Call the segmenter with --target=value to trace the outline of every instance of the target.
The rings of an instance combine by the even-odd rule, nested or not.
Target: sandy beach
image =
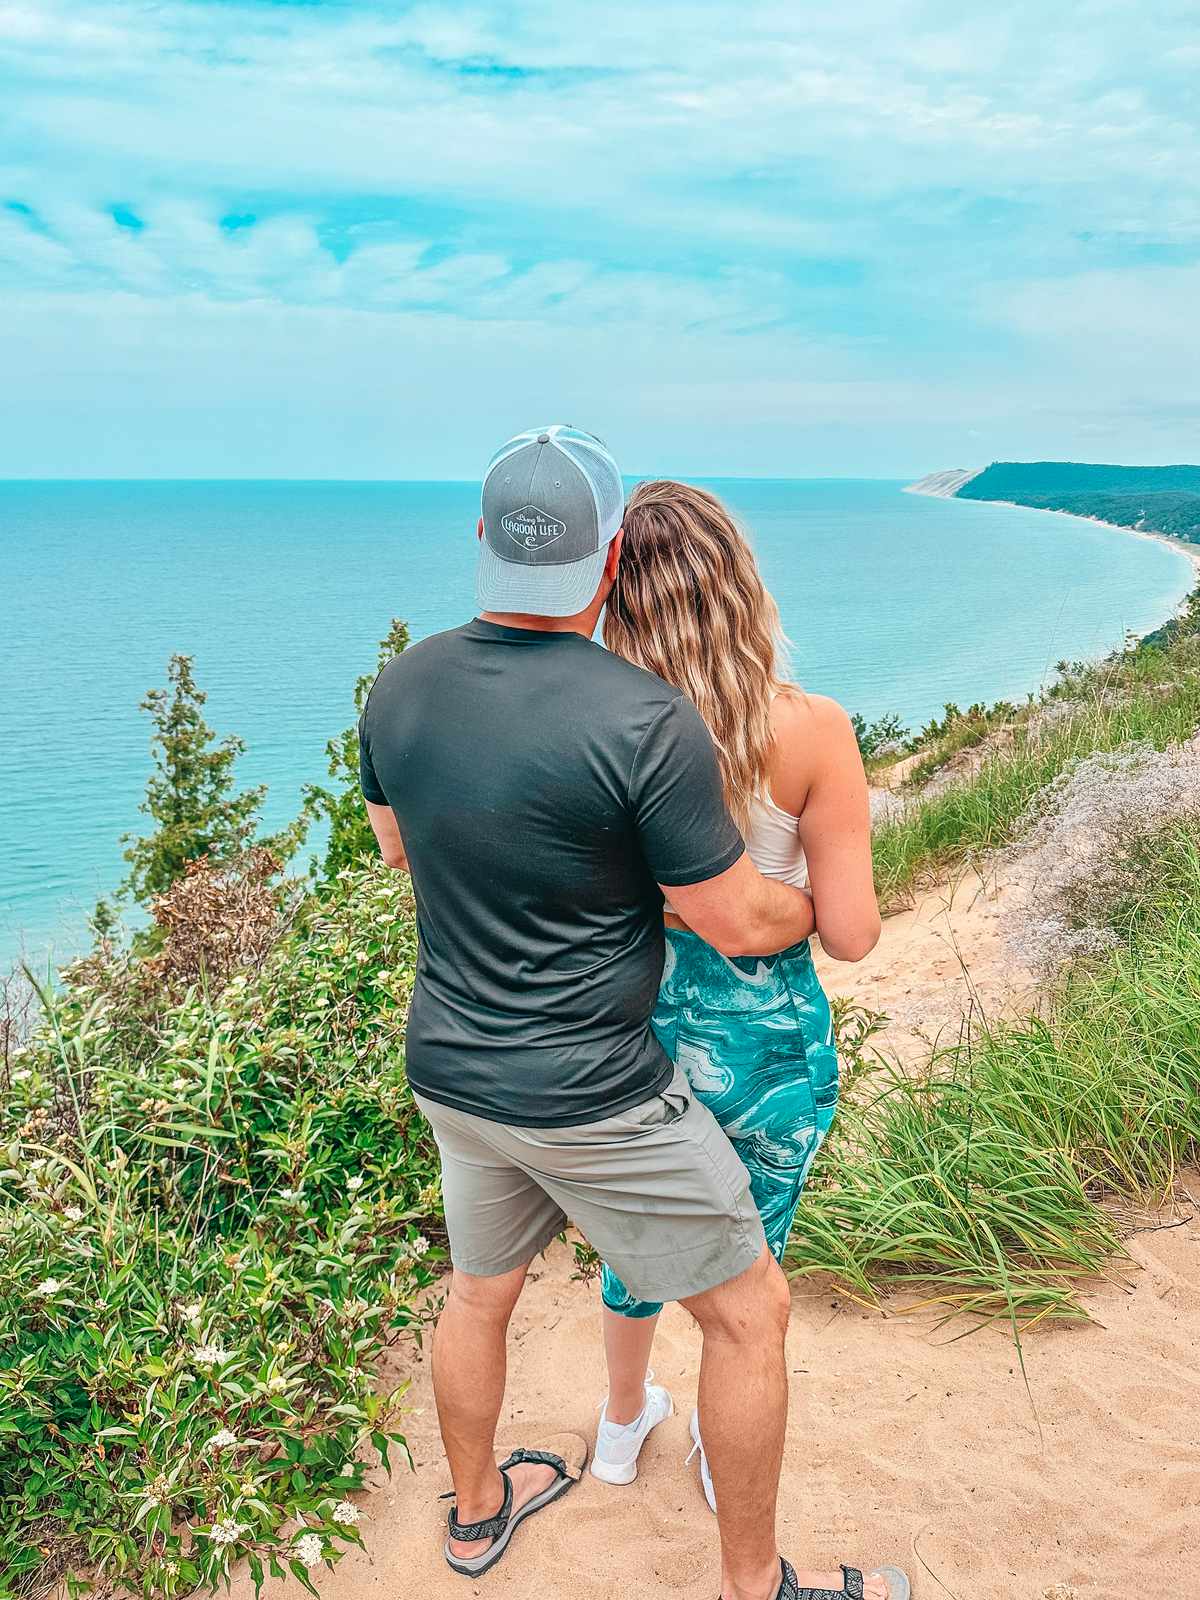
[[[1195,1360],[1200,1328],[1200,1174],[1184,1175],[1175,1207],[1141,1220],[1128,1242],[1130,1261],[1085,1292],[1092,1323],[1037,1330],[1026,1339],[1027,1392],[1011,1339],[999,1328],[938,1327],[932,1314],[866,1311],[821,1282],[795,1282],[790,1345],[791,1407],[781,1498],[781,1538],[786,1552],[818,1566],[896,1559],[910,1571],[918,1600],[1127,1600],[1132,1594],[1170,1592],[1200,1559],[1200,1379]],[[656,1357],[657,1374],[674,1392],[678,1413],[648,1441],[638,1482],[624,1490],[591,1479],[520,1533],[508,1558],[480,1583],[456,1578],[441,1562],[442,1492],[447,1485],[424,1353],[394,1351],[387,1378],[412,1377],[408,1430],[417,1469],[374,1474],[361,1502],[366,1553],[352,1551],[320,1585],[327,1600],[397,1600],[475,1594],[645,1600],[715,1594],[716,1532],[688,1455],[687,1420],[695,1395],[699,1339],[685,1312],[665,1312]],[[1006,887],[966,874],[887,921],[878,950],[856,969],[823,964],[825,981],[893,1018],[882,1048],[910,1058],[937,1032],[955,1028],[972,997],[993,1013],[1020,1002],[1024,986],[1001,942]],[[501,1443],[528,1442],[566,1429],[591,1439],[604,1386],[596,1288],[574,1279],[571,1251],[557,1244],[537,1266],[515,1318]],[[235,1600],[250,1600],[252,1587],[243,1571],[234,1581]],[[270,1595],[301,1594],[290,1580],[267,1586]]]

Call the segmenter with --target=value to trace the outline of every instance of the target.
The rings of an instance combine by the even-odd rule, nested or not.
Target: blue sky
[[[1164,461],[1200,459],[1200,40],[1192,0],[1052,5],[994,0],[868,0],[837,8],[738,0],[372,4],[228,0],[0,0],[0,476],[474,476],[499,439],[535,420],[569,419],[604,435],[630,473],[896,476],[1008,457]]]

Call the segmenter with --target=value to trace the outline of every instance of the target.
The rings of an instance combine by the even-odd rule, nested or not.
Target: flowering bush
[[[30,1593],[56,1579],[169,1597],[223,1581],[234,1558],[247,1557],[254,1581],[288,1570],[312,1588],[310,1573],[360,1537],[354,1501],[366,1460],[402,1443],[400,1392],[377,1394],[371,1377],[381,1348],[424,1319],[419,1306],[441,1253],[433,1143],[408,1094],[400,1045],[416,945],[407,881],[381,868],[344,871],[253,974],[235,975],[217,995],[198,985],[154,1011],[135,956],[81,963],[45,1001],[42,1022],[11,1059],[0,1133],[0,1596]]]

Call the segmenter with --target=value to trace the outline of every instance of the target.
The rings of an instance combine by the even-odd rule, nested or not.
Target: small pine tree
[[[866,761],[879,756],[891,749],[899,747],[908,736],[908,730],[895,713],[890,713],[870,724],[860,713],[854,712],[850,718],[858,743],[861,756]]]
[[[359,751],[357,716],[355,724],[327,743],[328,771],[338,784],[333,788],[314,784],[306,785],[304,793],[304,814],[307,819],[323,819],[329,822],[330,834],[323,861],[313,860],[313,873],[329,879],[365,855],[376,856],[377,848],[359,785]],[[354,701],[356,713],[361,714],[377,674],[390,660],[404,651],[410,642],[407,623],[393,618],[389,632],[381,642],[377,672],[360,677],[356,683]]]
[[[97,901],[91,916],[87,920],[87,925],[93,939],[94,947],[99,950],[116,942],[120,932],[120,920],[117,910],[109,900],[100,897]]]
[[[124,835],[125,855],[131,869],[121,889],[146,904],[167,890],[183,873],[188,863],[204,855],[221,862],[241,852],[249,844],[267,788],[260,786],[235,794],[233,766],[245,747],[242,739],[231,735],[219,740],[201,713],[207,697],[195,684],[190,656],[172,655],[168,670],[169,689],[151,689],[140,707],[151,714],[155,730],[150,743],[155,764],[140,810],[154,820],[154,831],[143,837]]]

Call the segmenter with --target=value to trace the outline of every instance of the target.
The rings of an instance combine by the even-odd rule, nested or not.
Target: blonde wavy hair
[[[795,690],[784,676],[786,645],[776,603],[764,585],[748,543],[722,502],[706,490],[668,480],[638,484],[626,506],[621,560],[605,614],[603,637],[608,649],[662,677],[688,695],[703,716],[717,749],[728,807],[741,826],[746,823],[751,799],[765,788],[773,741],[769,709],[776,694]]]

